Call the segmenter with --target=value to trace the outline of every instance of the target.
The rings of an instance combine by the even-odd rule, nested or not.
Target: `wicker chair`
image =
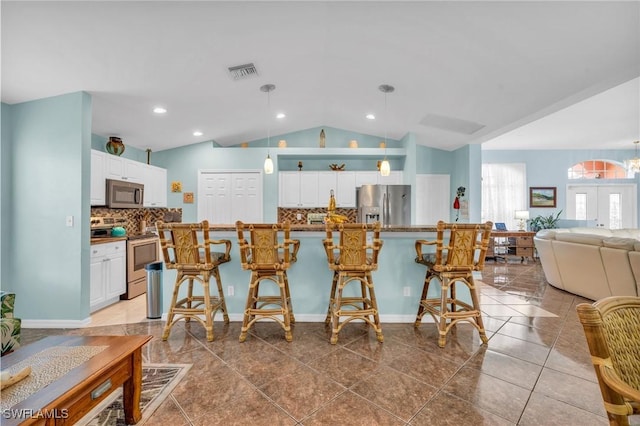
[[[446,343],[446,336],[453,326],[460,321],[465,321],[469,322],[478,329],[482,343],[488,343],[481,315],[480,306],[474,279],[473,271],[482,271],[493,225],[491,221],[483,224],[469,224],[447,223],[439,221],[437,225],[437,236],[435,241],[417,240],[415,244],[416,254],[416,262],[425,265],[427,269],[423,289],[415,322],[415,327],[419,326],[425,313],[431,314],[438,326],[439,336],[438,345],[443,348]],[[461,283],[468,287],[471,296],[472,304],[464,302],[456,297],[456,283]],[[428,290],[433,278],[440,282],[440,297],[428,298]],[[435,245],[435,253],[422,253],[425,245]]]
[[[329,269],[333,271],[333,278],[327,315],[325,323],[332,325],[331,344],[336,344],[338,340],[338,334],[345,325],[354,320],[363,320],[374,328],[378,341],[383,343],[383,338],[373,280],[371,272],[378,269],[378,255],[383,243],[380,237],[381,224],[377,222],[373,224],[326,224],[326,238],[323,242],[327,257]],[[357,296],[344,296],[345,288],[351,283],[355,283],[360,289],[356,289]],[[339,234],[339,243],[335,244],[333,234],[336,230]]]
[[[243,269],[251,271],[249,287],[241,332],[239,342],[245,342],[248,331],[255,322],[263,319],[276,321],[284,328],[285,338],[288,342],[292,342],[291,324],[295,322],[287,275],[287,271],[296,260],[300,242],[290,239],[290,226],[288,222],[280,224],[246,224],[237,220],[236,225],[241,265]],[[278,294],[270,293],[260,293],[260,283],[265,280],[270,281],[278,286]],[[245,237],[245,232],[249,233],[249,242]]]
[[[582,303],[577,306],[577,312],[583,327],[609,421],[610,425],[629,425],[628,416],[640,414],[640,297],[624,296],[612,296],[600,300],[592,304]]]
[[[158,220],[156,227],[158,231],[165,264],[167,269],[177,269],[177,275],[166,323],[163,332],[162,339],[167,340],[173,325],[183,318],[187,323],[193,318],[201,323],[206,331],[206,338],[209,342],[214,340],[213,325],[214,316],[218,310],[222,312],[225,323],[229,322],[228,313],[218,266],[230,261],[231,242],[227,240],[210,240],[209,235],[209,224],[206,220],[200,223],[189,224],[185,223],[164,223]],[[210,286],[211,275],[216,279],[218,292],[217,296],[211,295]],[[195,280],[202,285],[202,295],[194,295],[193,289]],[[186,297],[178,299],[181,285],[188,282]],[[211,245],[224,245],[225,252],[211,252]]]

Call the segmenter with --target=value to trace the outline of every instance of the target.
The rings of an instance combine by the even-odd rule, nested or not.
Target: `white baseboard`
[[[90,317],[82,320],[38,320],[22,319],[21,324],[22,329],[23,328],[83,328],[90,324]]]

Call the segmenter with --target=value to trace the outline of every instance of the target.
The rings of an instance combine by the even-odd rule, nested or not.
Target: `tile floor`
[[[118,304],[94,314],[92,327],[69,330],[23,329],[24,344],[50,334],[150,334],[157,336],[142,350],[145,362],[191,363],[194,367],[150,419],[150,424],[193,425],[601,425],[608,425],[582,329],[575,311],[576,304],[589,301],[546,285],[539,263],[487,263],[482,279],[481,298],[489,341],[488,345],[481,345],[476,331],[470,326],[460,324],[443,349],[437,346],[437,332],[433,323],[425,323],[416,330],[412,324],[383,324],[385,342],[380,345],[362,323],[354,323],[342,330],[337,346],[329,345],[329,333],[323,323],[296,323],[293,331],[294,341],[288,344],[276,323],[258,323],[244,344],[237,343],[241,323],[214,323],[216,341],[206,342],[203,328],[197,323],[175,325],[167,342],[161,342],[162,321],[145,319],[144,297]]]

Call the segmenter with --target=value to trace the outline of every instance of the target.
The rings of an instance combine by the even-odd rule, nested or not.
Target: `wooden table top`
[[[88,382],[108,376],[111,367],[131,356],[133,352],[140,348],[154,336],[144,335],[131,335],[129,336],[50,336],[33,343],[24,346],[13,352],[2,357],[2,368],[5,369],[49,348],[64,346],[108,346],[104,350],[57,379],[48,385],[11,407],[11,411],[20,410],[31,410],[35,412],[56,406],[70,394],[82,392]],[[2,425],[18,424],[26,420],[3,417]]]

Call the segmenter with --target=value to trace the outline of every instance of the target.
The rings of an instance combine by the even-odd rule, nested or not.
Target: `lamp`
[[[640,158],[638,154],[638,144],[640,144],[640,140],[639,142],[638,140],[633,142],[635,146],[635,157],[629,160],[626,160],[625,162],[628,170],[634,172],[632,173],[636,173],[640,172]]]
[[[260,90],[267,93],[268,109],[268,127],[267,125],[268,131],[267,135],[268,137],[268,153],[266,158],[264,162],[264,170],[265,174],[272,174],[274,170],[273,160],[270,157],[270,120],[271,116],[270,99],[270,92],[275,90],[276,86],[272,84],[266,84],[262,86],[261,85]]]
[[[380,85],[378,89],[385,94],[385,136],[384,143],[385,155],[380,165],[380,172],[381,176],[389,176],[391,171],[390,164],[386,156],[387,152],[386,148],[387,144],[387,126],[388,122],[387,113],[387,93],[392,93],[395,89],[393,86],[384,84]]]
[[[526,224],[526,220],[530,219],[529,218],[529,211],[525,210],[516,210],[515,213],[515,219],[519,219],[519,231],[525,231]]]

